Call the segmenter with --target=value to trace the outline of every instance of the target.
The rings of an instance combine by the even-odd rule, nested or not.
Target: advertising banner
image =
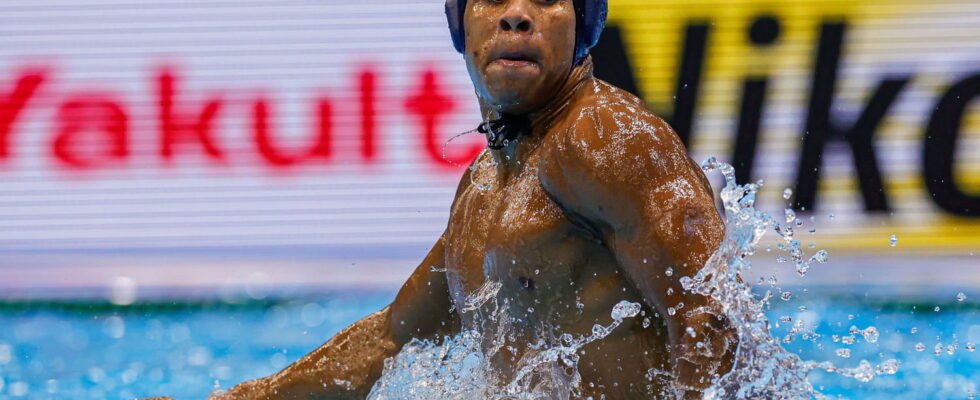
[[[486,145],[480,134],[454,136],[477,127],[480,117],[462,57],[452,50],[440,1],[395,0],[251,2],[105,0],[85,3],[50,1],[5,1],[0,10],[0,252],[11,254],[93,253],[161,249],[173,254],[301,249],[351,257],[419,257],[443,230],[461,169]],[[694,1],[612,0],[608,28],[594,54],[598,76],[635,93],[676,128],[697,162],[711,154],[736,166],[740,181],[766,180],[759,204],[779,214],[791,202],[801,218],[813,218],[822,246],[845,252],[889,250],[890,235],[897,235],[902,252],[968,254],[980,240],[980,4],[969,1]]]

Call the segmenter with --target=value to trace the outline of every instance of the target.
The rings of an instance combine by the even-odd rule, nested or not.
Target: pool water
[[[321,344],[343,328],[390,302],[394,293],[338,293],[315,299],[256,301],[235,304],[223,303],[178,304],[164,303],[117,307],[104,304],[8,304],[0,313],[0,373],[0,398],[53,399],[123,399],[166,395],[178,399],[204,399],[216,384],[225,388],[242,381],[272,374]]]
[[[203,399],[216,387],[226,388],[242,381],[271,374],[315,348],[344,327],[387,304],[395,294],[389,291],[334,292],[304,299],[278,299],[237,303],[215,302],[191,303],[147,303],[121,307],[100,303],[0,303],[0,398],[51,399],[122,399],[166,395],[179,399]],[[827,396],[854,399],[968,399],[980,383],[980,353],[968,350],[969,343],[980,342],[980,304],[971,300],[940,302],[896,302],[892,299],[851,296],[820,297],[816,289],[784,301],[776,296],[768,313],[775,338],[781,338],[793,322],[802,319],[822,336],[813,342],[797,338],[783,346],[807,359],[832,360],[839,366],[855,366],[864,358],[873,365],[892,357],[902,362],[898,374],[880,376],[867,383],[819,371],[811,373],[810,381]],[[858,333],[852,345],[844,343],[852,325],[862,329],[875,325],[881,337],[874,343],[867,343]],[[851,350],[848,359],[837,355],[840,349]],[[941,346],[939,355],[933,354],[938,342]],[[921,341],[924,351],[915,350]]]

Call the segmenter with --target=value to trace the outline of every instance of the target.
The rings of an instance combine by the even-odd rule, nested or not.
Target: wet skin
[[[669,125],[648,111],[637,97],[592,77],[591,58],[574,65],[574,18],[571,0],[470,0],[466,15],[466,62],[485,116],[493,118],[505,113],[529,116],[532,131],[501,149],[483,152],[460,180],[446,230],[389,306],[349,327],[317,349],[275,375],[237,385],[217,399],[321,399],[364,398],[381,374],[384,359],[394,356],[412,338],[435,340],[458,332],[472,314],[459,313],[463,300],[489,280],[503,283],[497,297],[516,322],[515,353],[501,352],[491,362],[505,376],[536,339],[552,341],[556,332],[588,335],[595,323],[609,325],[611,308],[622,299],[643,304],[643,316],[627,319],[607,337],[583,347],[579,364],[582,398],[604,394],[607,399],[660,398],[679,389],[683,397],[696,398],[714,375],[730,370],[734,347],[732,334],[708,298],[683,291],[678,278],[693,275],[720,244],[724,230],[707,181]],[[651,368],[664,372],[651,380],[646,375]]]

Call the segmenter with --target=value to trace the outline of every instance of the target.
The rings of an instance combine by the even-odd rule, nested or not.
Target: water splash
[[[490,190],[493,186],[493,183],[483,184],[475,181],[473,175],[478,168],[478,164],[485,159],[489,159],[493,162],[492,157],[485,157],[490,150],[485,148],[477,155],[474,162],[467,168],[470,172],[469,178],[472,185],[482,191]],[[441,147],[441,154],[442,158],[455,167],[462,167],[464,166],[454,161],[447,156],[446,149],[451,142],[460,137],[470,134],[481,134],[476,128],[471,130],[454,135],[443,143]]]
[[[726,182],[721,192],[726,221],[724,242],[701,270],[692,277],[682,277],[681,282],[685,289],[714,298],[737,332],[739,343],[734,366],[728,373],[716,379],[704,393],[704,399],[772,399],[825,398],[808,381],[807,376],[811,370],[821,369],[866,382],[878,375],[893,374],[898,371],[898,361],[889,359],[874,367],[867,360],[861,360],[855,368],[841,368],[828,361],[820,362],[801,359],[798,355],[787,352],[770,332],[770,324],[764,312],[769,296],[758,299],[752,294],[750,285],[740,280],[740,274],[751,266],[746,258],[754,253],[763,235],[771,228],[782,237],[781,248],[788,252],[800,276],[805,275],[813,262],[821,263],[827,261],[827,251],[821,251],[806,260],[798,241],[794,239],[793,227],[798,220],[792,209],[786,209],[783,214],[788,225],[781,225],[764,212],[755,209],[754,205],[761,182],[742,185],[736,184],[734,168],[711,157],[701,165],[705,172],[720,171]],[[806,328],[802,321],[797,321],[789,335],[800,333],[812,338],[820,336]],[[872,327],[860,332],[869,341],[877,341],[877,331]]]
[[[798,273],[805,276],[812,263],[826,263],[829,254],[823,249],[806,258],[793,229],[803,225],[792,209],[784,210],[785,226],[754,207],[756,195],[763,182],[738,185],[731,166],[710,158],[701,165],[705,172],[720,171],[726,180],[721,195],[725,209],[726,225],[724,242],[697,274],[680,278],[684,289],[713,298],[737,332],[739,343],[733,368],[723,376],[717,376],[703,393],[703,399],[776,399],[825,398],[807,379],[811,371],[819,369],[867,382],[880,375],[896,374],[899,362],[891,358],[874,366],[865,359],[852,368],[839,367],[828,361],[805,360],[781,347],[798,335],[813,342],[820,336],[800,320],[784,317],[781,321],[794,324],[787,335],[779,340],[772,335],[765,311],[772,293],[759,298],[752,293],[750,284],[742,281],[741,273],[750,267],[747,257],[754,253],[762,236],[771,229],[781,237],[779,248],[787,252]],[[460,306],[464,322],[461,333],[438,341],[413,340],[396,356],[385,361],[384,373],[369,395],[369,399],[568,399],[576,396],[582,380],[577,369],[579,349],[586,344],[606,338],[624,319],[638,315],[641,305],[624,301],[613,307],[611,325],[596,324],[589,334],[562,333],[552,342],[541,340],[529,346],[510,373],[494,369],[492,358],[502,351],[519,353],[507,344],[514,320],[504,310],[508,306],[497,296],[501,283],[489,281]],[[833,338],[847,345],[853,344],[857,335],[872,344],[878,340],[878,329],[852,327],[848,336]],[[671,380],[670,372],[650,370],[648,376]],[[845,348],[835,352],[840,358],[850,358],[852,352]],[[667,309],[668,315],[678,312],[682,305]],[[775,285],[774,276],[768,282]]]
[[[375,385],[367,398],[376,400],[389,399],[566,399],[574,397],[582,383],[578,371],[579,349],[588,344],[606,337],[627,318],[636,317],[640,312],[641,304],[622,301],[615,305],[610,314],[614,322],[608,325],[595,324],[589,334],[562,333],[554,344],[541,340],[528,346],[528,350],[519,360],[512,374],[506,374],[493,367],[492,358],[503,350],[516,353],[516,349],[508,346],[513,321],[505,311],[507,302],[496,297],[502,285],[498,282],[487,281],[480,289],[468,296],[460,310],[464,314],[465,326],[461,333],[438,341],[416,339],[406,344],[398,355],[386,360],[382,377]]]

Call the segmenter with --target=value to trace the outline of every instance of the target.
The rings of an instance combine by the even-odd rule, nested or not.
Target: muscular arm
[[[412,338],[438,338],[453,331],[458,324],[450,311],[450,301],[444,269],[444,245],[441,237],[424,260],[403,286],[395,299],[390,305],[344,329],[320,347],[274,375],[240,384],[216,399],[223,400],[298,399],[364,399],[376,380],[380,377],[385,359],[394,355]],[[432,271],[432,265],[441,271]]]
[[[559,151],[552,155],[543,183],[565,209],[577,214],[596,228],[605,244],[611,249],[626,276],[666,320],[673,356],[672,360],[675,377],[683,389],[704,389],[715,375],[726,372],[730,367],[735,346],[733,333],[717,315],[718,308],[708,297],[684,292],[679,277],[695,275],[723,239],[723,224],[714,206],[710,187],[702,172],[687,155],[681,142],[665,122],[636,107],[620,105],[588,111],[560,139]],[[697,342],[704,342],[705,346],[698,348]]]

